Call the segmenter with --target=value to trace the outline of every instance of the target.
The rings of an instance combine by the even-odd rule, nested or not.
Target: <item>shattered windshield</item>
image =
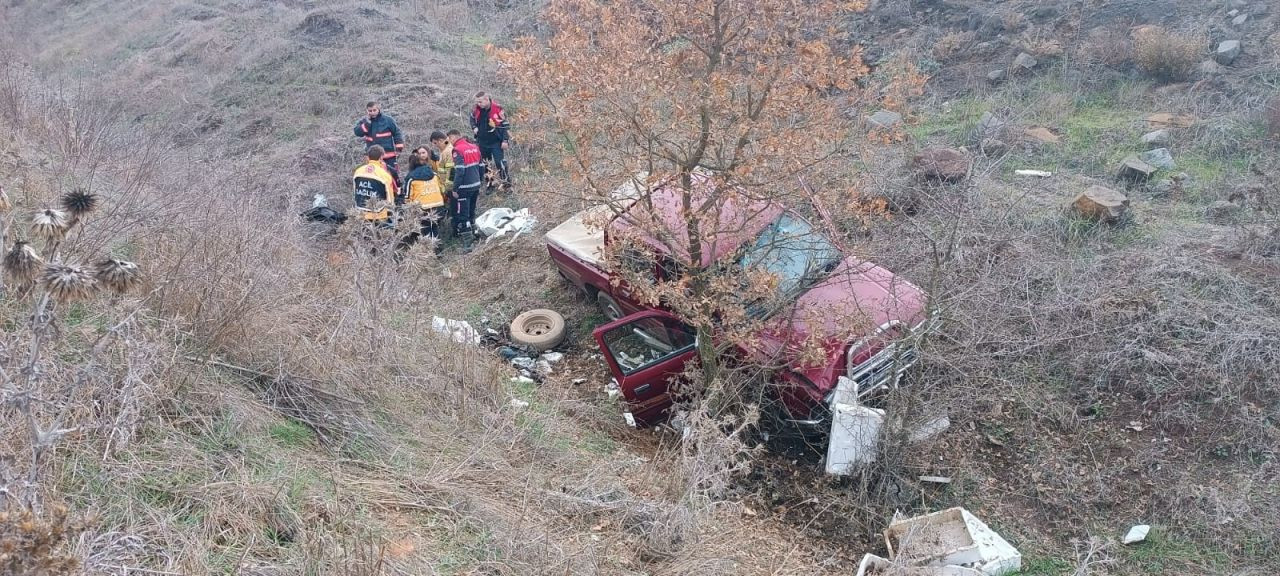
[[[824,277],[842,260],[842,254],[822,233],[814,229],[804,220],[785,211],[777,220],[764,229],[753,245],[749,247],[742,260],[743,268],[763,270],[778,277],[778,296],[788,298],[796,295]]]

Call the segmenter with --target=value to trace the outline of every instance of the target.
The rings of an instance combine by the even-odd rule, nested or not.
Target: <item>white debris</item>
[[[975,569],[985,576],[1004,576],[1021,570],[1021,555],[1015,548],[978,518],[963,508],[957,507],[925,515],[904,519],[895,519],[883,533],[892,561],[911,566],[951,566]]]
[[[895,572],[895,563],[882,557],[868,553],[863,557],[854,576],[872,576],[880,574],[900,574],[916,576],[984,576],[980,570],[958,566],[947,566],[913,567],[909,569],[903,569],[900,565]]]
[[[531,371],[536,369],[536,361],[531,358],[525,357],[516,357],[511,360],[512,365],[518,368]]]
[[[562,361],[564,357],[564,354],[559,352],[546,352],[541,355],[541,359],[546,361],[550,363],[556,363]]]
[[[940,484],[950,484],[952,480],[950,477],[940,476],[920,476],[919,479],[922,482]]]
[[[448,335],[453,341],[460,343],[468,343],[476,345],[480,344],[481,340],[480,334],[466,321],[448,319],[436,316],[433,316],[432,323],[432,330],[439,333]]]
[[[523,409],[529,407],[529,402],[520,399],[512,398],[510,402],[511,406],[518,409]]]
[[[498,207],[487,210],[475,219],[474,224],[477,231],[486,238],[486,242],[494,238],[500,237],[509,233],[513,234],[512,239],[524,233],[531,232],[537,221],[526,208],[516,211],[503,207]]]
[[[624,412],[623,415],[626,422],[630,427],[635,428],[636,426],[636,422],[632,413],[628,412]]]
[[[511,378],[510,381],[517,384],[534,384],[537,382],[531,378],[522,375]]]
[[[321,208],[325,208],[329,207],[326,195],[318,193],[313,196],[312,208],[315,209]]]
[[[917,443],[929,439],[941,433],[949,428],[950,422],[948,416],[941,416],[930,419],[911,432],[908,436],[909,443]]]
[[[574,386],[583,384],[587,382],[587,378],[575,378],[571,381]]]
[[[858,466],[873,462],[876,458],[876,452],[880,429],[884,423],[885,411],[862,406],[836,403],[833,408],[832,421],[825,467],[828,474],[845,475],[854,472]]]
[[[551,365],[548,361],[544,360],[537,360],[534,364],[534,369],[538,372],[543,375],[547,375],[553,372]]]
[[[1134,525],[1123,538],[1123,544],[1127,545],[1144,541],[1149,533],[1150,529],[1150,525]]]
[[[1018,169],[1020,170],[1015,170],[1015,174],[1021,176],[1031,176],[1044,178],[1051,177],[1053,173],[1046,171],[1036,170],[1022,169]]]

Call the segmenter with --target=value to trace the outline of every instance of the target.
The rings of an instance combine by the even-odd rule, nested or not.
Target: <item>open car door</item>
[[[656,310],[647,310],[624,317],[594,330],[593,335],[601,349],[621,392],[632,420],[636,426],[652,425],[665,419],[672,402],[669,392],[669,380],[682,371],[687,361],[697,353],[695,330],[667,312]]]

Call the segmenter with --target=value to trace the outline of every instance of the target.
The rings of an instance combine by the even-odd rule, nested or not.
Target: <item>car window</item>
[[[695,335],[693,329],[673,319],[649,317],[631,322],[614,328],[605,333],[604,338],[608,353],[611,354],[624,374],[629,374],[647,366],[683,352],[692,347],[695,341]]]

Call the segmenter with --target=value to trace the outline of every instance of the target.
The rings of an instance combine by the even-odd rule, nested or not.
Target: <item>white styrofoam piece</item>
[[[1134,525],[1123,538],[1123,544],[1130,544],[1144,541],[1150,530],[1150,525]]]
[[[875,461],[879,434],[885,415],[884,411],[863,406],[838,403],[833,406],[832,423],[826,461],[826,473],[843,476],[852,472],[859,466]]]
[[[983,576],[982,572],[975,569],[957,566],[897,567],[895,572],[893,562],[880,556],[868,553],[864,555],[854,576],[873,576],[884,573],[892,574],[900,576]]]
[[[1021,554],[1002,537],[974,515],[962,508],[957,507],[925,515],[893,521],[883,534],[892,559],[902,554],[910,564],[941,566],[955,565],[979,569],[985,576],[1001,576],[1019,571],[1021,567]]]

